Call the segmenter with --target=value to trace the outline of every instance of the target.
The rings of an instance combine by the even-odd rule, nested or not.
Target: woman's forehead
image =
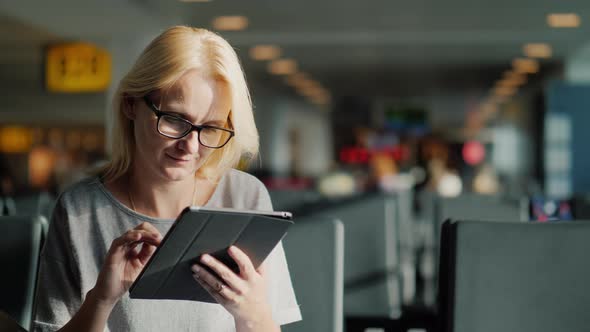
[[[189,113],[193,114],[197,111],[202,116],[206,114],[210,116],[214,116],[218,114],[225,117],[229,111],[231,104],[229,92],[225,83],[216,80],[204,78],[198,75],[188,75],[186,74],[167,90],[154,92],[154,100],[163,108],[169,108],[176,112]]]

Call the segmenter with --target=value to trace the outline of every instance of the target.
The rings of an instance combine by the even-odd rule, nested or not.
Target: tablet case
[[[217,258],[237,273],[240,273],[237,265],[226,251],[230,246],[235,245],[244,251],[251,259],[255,267],[259,266],[284,236],[289,226],[293,224],[290,212],[276,212],[254,211],[231,209],[218,209],[195,207],[187,207],[180,215],[166,235],[160,245],[130,288],[130,299],[186,300],[216,303],[218,302],[193,278],[191,266],[199,261],[201,255],[207,253]]]

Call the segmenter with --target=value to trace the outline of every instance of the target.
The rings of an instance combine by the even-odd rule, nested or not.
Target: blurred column
[[[260,163],[253,162],[251,166],[258,166],[276,176],[287,176],[291,175],[306,176],[317,176],[327,171],[333,162],[333,156],[332,129],[330,123],[330,114],[312,105],[275,91],[253,80],[250,85],[253,98],[254,110],[256,123],[260,136]],[[298,142],[292,142],[294,138]]]
[[[580,50],[576,52],[571,56],[565,60],[564,75],[565,80],[570,83],[590,83],[590,43],[584,47],[580,48]]]

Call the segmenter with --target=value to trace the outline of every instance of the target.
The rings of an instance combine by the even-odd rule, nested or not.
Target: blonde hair
[[[228,169],[236,166],[241,158],[251,159],[259,152],[258,134],[254,120],[251,100],[243,71],[236,53],[226,40],[211,31],[184,26],[176,26],[168,29],[154,39],[143,51],[129,72],[120,82],[113,100],[113,119],[111,161],[102,169],[103,179],[113,180],[125,174],[131,166],[135,144],[132,121],[125,115],[124,108],[128,106],[129,98],[140,98],[153,91],[159,90],[166,91],[188,70],[196,69],[206,77],[224,83],[228,89],[231,100],[231,110],[228,116],[228,122],[236,134],[223,148],[214,150],[197,172],[211,179],[217,178]]]

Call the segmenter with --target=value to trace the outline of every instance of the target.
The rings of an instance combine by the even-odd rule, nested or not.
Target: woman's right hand
[[[162,237],[159,231],[151,224],[147,222],[143,223],[125,233],[113,241],[104,262],[100,272],[95,286],[92,292],[94,297],[103,304],[114,305],[128,290],[152,255],[161,241]],[[141,250],[137,250],[138,244],[142,244]]]

